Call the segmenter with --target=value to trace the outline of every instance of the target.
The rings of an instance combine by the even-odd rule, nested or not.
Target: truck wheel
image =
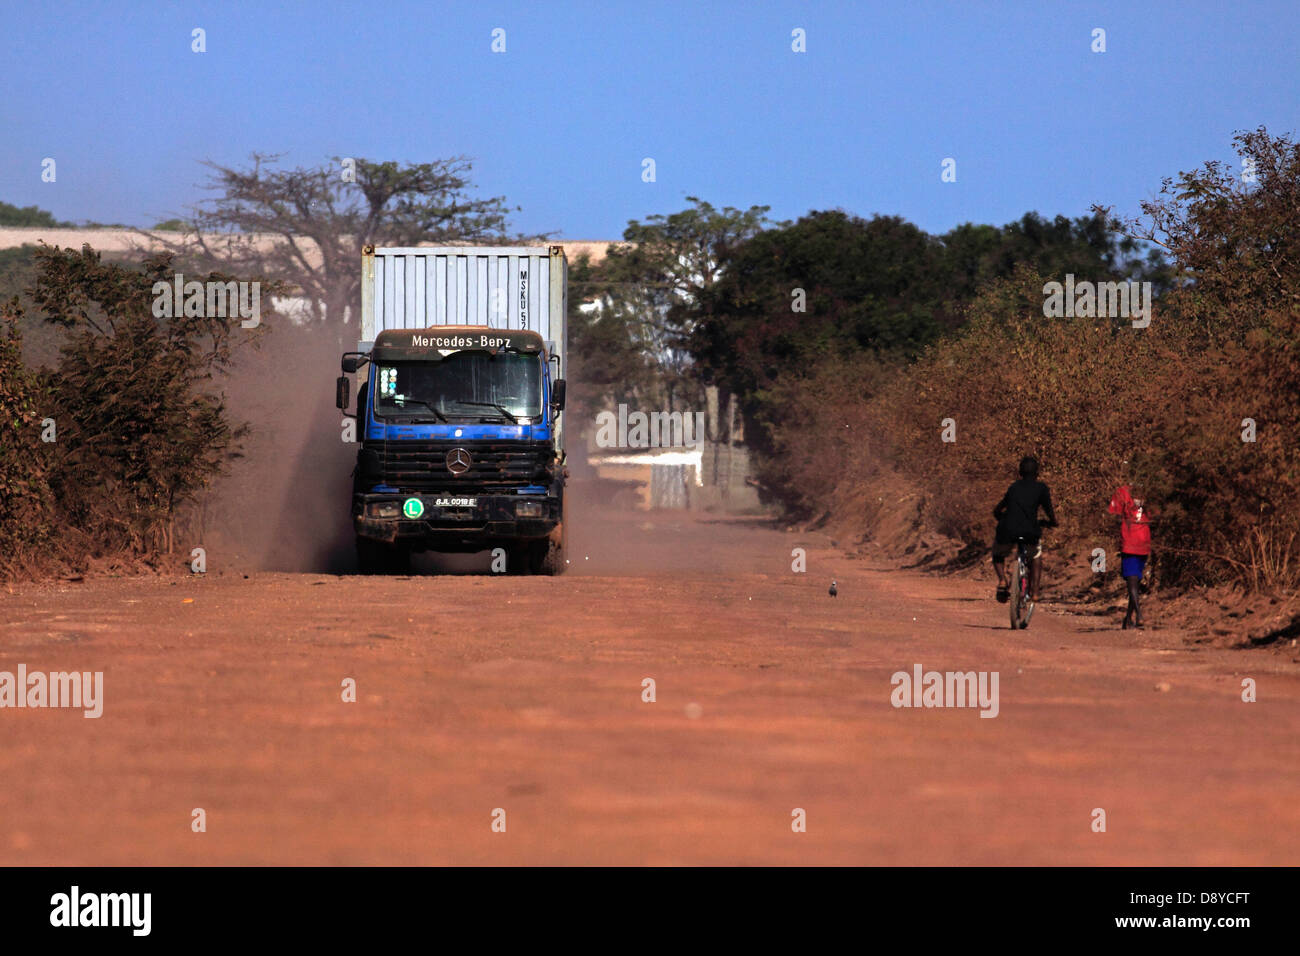
[[[534,543],[530,551],[529,568],[531,572],[552,576],[562,574],[565,569],[565,546],[566,538],[562,520],[546,539]]]
[[[514,544],[506,547],[506,575],[520,575],[532,572],[534,564],[531,545],[526,542],[521,544]]]
[[[356,538],[358,569],[363,572],[378,572],[405,573],[409,570],[410,552],[408,548],[398,545],[388,545],[365,538]]]
[[[411,551],[409,547],[402,545],[397,545],[389,549],[390,564],[388,569],[394,573],[402,574],[406,574],[410,573],[410,567]]]

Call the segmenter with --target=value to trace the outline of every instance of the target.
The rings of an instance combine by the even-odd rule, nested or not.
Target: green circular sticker
[[[408,518],[414,519],[418,518],[423,514],[424,508],[422,501],[418,498],[408,498],[403,505],[403,513]]]

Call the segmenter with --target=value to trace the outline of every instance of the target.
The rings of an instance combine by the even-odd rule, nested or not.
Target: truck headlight
[[[539,501],[520,501],[516,503],[516,513],[517,517],[528,517],[539,518],[543,516],[543,503]]]
[[[400,514],[400,506],[395,502],[380,502],[376,503],[370,503],[367,507],[367,513],[369,517],[380,518],[397,518]]]

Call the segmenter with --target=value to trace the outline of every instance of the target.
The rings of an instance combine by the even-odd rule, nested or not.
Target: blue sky
[[[1266,125],[1273,132],[1300,132],[1300,2],[957,3],[418,3],[32,2],[1,0],[0,46],[5,82],[0,104],[0,200],[50,209],[59,218],[147,225],[182,211],[202,196],[203,159],[241,165],[252,151],[283,152],[293,165],[313,165],[335,155],[418,162],[457,154],[473,157],[479,190],[523,208],[511,220],[517,229],[579,239],[617,237],[630,219],[680,209],[691,194],[721,205],[770,204],[775,218],[795,218],[814,208],[900,215],[935,233],[965,221],[1005,223],[1029,210],[1080,216],[1097,200],[1129,212],[1158,189],[1160,178],[1230,154],[1233,130]],[[206,30],[207,53],[190,52],[194,27]],[[941,161],[956,159],[957,182],[941,183]],[[806,30],[807,53],[791,52],[791,30]],[[45,156],[57,161],[57,182],[40,181]],[[1092,29],[1105,28],[1107,52],[1092,53]],[[506,53],[491,53],[492,30],[506,30]],[[657,182],[641,181],[644,157],[656,161]]]

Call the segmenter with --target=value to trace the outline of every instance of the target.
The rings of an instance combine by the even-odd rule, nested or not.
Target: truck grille
[[[359,458],[362,483],[366,486],[386,484],[404,491],[441,491],[487,489],[550,484],[552,477],[548,468],[554,454],[548,444],[531,442],[374,440],[364,442]],[[468,470],[458,476],[447,468],[447,454],[457,448],[466,450],[472,459]]]

